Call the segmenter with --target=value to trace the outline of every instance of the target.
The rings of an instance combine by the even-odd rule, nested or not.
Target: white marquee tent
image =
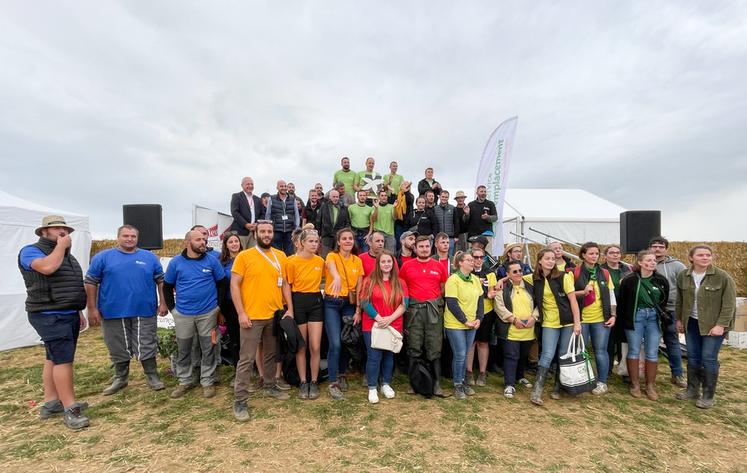
[[[504,242],[516,242],[520,240],[509,232],[525,236],[544,243],[547,238],[529,229],[531,228],[570,242],[581,243],[588,241],[594,241],[601,244],[619,243],[619,216],[625,209],[594,194],[580,189],[519,189],[507,188],[503,216],[503,228]]]
[[[24,304],[26,296],[25,286],[17,265],[17,255],[22,247],[39,240],[34,231],[40,224],[45,215],[63,215],[68,224],[76,230],[72,234],[72,252],[85,272],[88,268],[92,238],[89,229],[89,217],[43,206],[0,191],[0,233],[3,237],[0,241],[0,270],[4,276],[0,281],[0,351],[31,345],[39,343],[39,338],[28,322]]]

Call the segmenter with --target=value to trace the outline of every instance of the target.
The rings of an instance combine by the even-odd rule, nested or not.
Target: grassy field
[[[41,422],[34,403],[42,403],[40,368],[44,356],[42,346],[0,353],[0,466],[4,472],[31,471],[418,471],[516,471],[747,472],[747,352],[725,347],[722,353],[722,376],[715,409],[703,412],[690,403],[676,401],[665,363],[660,366],[659,402],[632,399],[618,378],[611,379],[611,393],[601,399],[588,394],[575,399],[548,400],[542,408],[529,404],[527,391],[520,388],[514,400],[502,398],[502,382],[495,374],[489,378],[489,385],[467,400],[429,400],[405,394],[405,379],[395,379],[396,398],[371,407],[367,402],[365,388],[355,381],[346,401],[334,403],[326,398],[326,384],[320,400],[276,402],[257,395],[250,400],[252,420],[242,425],[232,420],[232,397],[228,384],[233,368],[221,368],[219,394],[214,399],[204,400],[196,389],[180,400],[168,399],[169,390],[151,392],[145,384],[140,367],[133,366],[130,386],[116,396],[104,397],[99,394],[110,378],[108,359],[99,328],[82,334],[76,365],[76,379],[79,397],[90,402],[91,428],[75,433],[64,428],[59,418]],[[168,377],[169,389],[176,383]]]

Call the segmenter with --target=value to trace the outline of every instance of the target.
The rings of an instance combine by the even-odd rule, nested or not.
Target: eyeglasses
[[[512,270],[508,272],[511,274],[520,274],[521,272],[521,270]]]

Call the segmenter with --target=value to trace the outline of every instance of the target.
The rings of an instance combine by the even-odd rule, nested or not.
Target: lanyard
[[[259,253],[261,255],[266,259],[269,264],[273,266],[278,273],[279,275],[281,272],[281,267],[276,255],[275,254],[270,248],[270,250],[275,260],[274,264],[269,258],[268,258],[264,252],[259,249],[260,248],[255,247]]]

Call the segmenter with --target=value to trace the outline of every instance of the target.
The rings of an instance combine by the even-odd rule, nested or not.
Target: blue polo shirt
[[[233,266],[235,259],[236,258],[229,258],[223,265],[225,272],[225,276],[228,280],[230,282],[232,266]]]
[[[182,315],[197,315],[204,314],[214,309],[218,305],[216,282],[225,278],[225,270],[216,257],[205,255],[197,259],[190,259],[181,254],[175,257],[169,262],[164,281],[175,286],[176,294],[176,310]]]
[[[148,317],[155,316],[157,309],[157,283],[163,276],[163,269],[157,256],[150,252],[139,248],[134,253],[126,253],[117,248],[112,248],[98,253],[93,257],[86,276],[86,281],[99,284],[97,306],[104,319],[114,319],[132,317]]]
[[[29,245],[22,248],[19,255],[20,265],[27,271],[35,271],[31,266],[32,262],[37,259],[46,257],[42,250],[35,246]],[[47,315],[67,315],[78,314],[78,311],[74,310],[59,310],[55,311],[42,311],[38,314]]]

